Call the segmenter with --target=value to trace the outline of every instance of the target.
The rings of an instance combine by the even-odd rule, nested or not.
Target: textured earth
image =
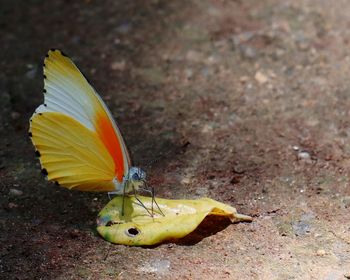
[[[3,0],[0,11],[0,39],[2,50],[0,57],[0,278],[7,279],[320,279],[328,280],[350,279],[350,28],[350,1],[340,0],[332,2],[323,0],[238,0],[227,1],[221,0],[83,1]],[[168,198],[197,198],[206,196],[234,206],[240,212],[254,217],[254,222],[229,225],[223,221],[208,221],[194,234],[195,238],[149,248],[118,246],[105,241],[96,233],[95,222],[98,213],[109,200],[106,194],[84,193],[66,190],[44,180],[28,135],[28,119],[43,99],[42,60],[49,48],[60,48],[72,57],[105,100],[119,124],[136,164],[145,168],[158,196]],[[185,150],[181,148],[186,141],[190,143]]]

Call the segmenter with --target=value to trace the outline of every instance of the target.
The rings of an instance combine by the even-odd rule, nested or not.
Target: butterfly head
[[[129,171],[128,177],[130,182],[131,182],[135,185],[141,186],[140,185],[144,184],[144,183],[146,179],[146,174],[141,168],[135,167],[131,167]]]

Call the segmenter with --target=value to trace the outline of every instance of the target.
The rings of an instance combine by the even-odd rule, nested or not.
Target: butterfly
[[[126,145],[119,129],[105,103],[71,59],[59,50],[51,49],[47,54],[44,61],[44,103],[36,109],[30,120],[29,135],[35,148],[41,164],[42,172],[48,179],[65,188],[86,191],[106,192],[124,196],[128,193],[134,192],[135,196],[138,189],[146,184],[146,173],[140,168],[132,166],[131,161]]]

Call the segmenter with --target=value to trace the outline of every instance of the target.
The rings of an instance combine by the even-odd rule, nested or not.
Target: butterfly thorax
[[[126,176],[123,177],[123,182],[120,183],[116,178],[113,181],[117,191],[113,192],[114,193],[121,194],[125,193],[129,193],[133,192],[138,189],[145,184],[146,177],[146,173],[140,168],[136,167],[131,167],[128,172]]]

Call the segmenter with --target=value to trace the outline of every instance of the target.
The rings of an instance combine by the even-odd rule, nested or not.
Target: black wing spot
[[[46,79],[47,79],[46,75],[44,73],[43,78]]]
[[[59,182],[57,181],[53,182],[56,184],[54,185],[60,186]]]
[[[48,58],[49,56],[49,54],[46,54],[45,57]]]
[[[41,170],[41,173],[45,176],[49,175],[48,174],[47,170],[44,168]]]
[[[44,87],[43,92],[44,93],[48,92],[47,91]]]
[[[44,62],[43,65],[44,69],[46,66]]]
[[[37,150],[36,149],[35,154],[38,158],[39,157],[41,156],[40,152]]]
[[[42,114],[43,113],[39,113],[40,117]]]
[[[30,122],[32,122],[32,119],[30,119]]]
[[[49,49],[53,52],[57,50],[54,48]]]
[[[62,50],[61,53],[61,54],[66,57],[68,57],[67,53],[66,55]]]
[[[47,104],[44,104],[45,107],[47,107]]]
[[[29,137],[32,137],[32,133],[30,132],[28,133]]]

